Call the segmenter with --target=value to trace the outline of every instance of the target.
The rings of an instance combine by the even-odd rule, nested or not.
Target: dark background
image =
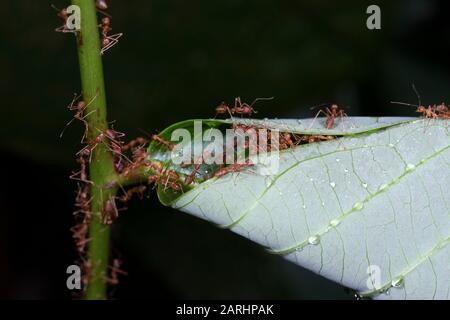
[[[326,102],[335,102],[347,108],[348,115],[414,115],[414,108],[389,104],[391,100],[418,103],[410,84],[415,83],[424,104],[447,102],[450,85],[449,1],[425,0],[395,1],[281,1],[259,0],[197,1],[164,0],[132,1],[108,0],[114,31],[125,33],[120,43],[105,55],[104,63],[108,100],[109,120],[117,120],[115,128],[131,137],[142,134],[139,129],[153,132],[183,119],[212,117],[215,106],[222,100],[231,102],[236,95],[250,102],[256,97],[275,96],[273,101],[260,103],[257,107],[259,117],[309,117],[315,114],[308,108]],[[76,165],[74,153],[80,148],[81,124],[72,125],[61,140],[58,135],[71,116],[65,107],[80,87],[75,41],[73,35],[54,33],[54,28],[62,24],[48,1],[10,1],[2,1],[0,8],[0,88],[1,92],[0,159],[0,298],[39,299],[47,298],[68,299],[73,295],[65,288],[66,269],[76,258],[70,232],[75,184],[67,178]],[[255,244],[210,224],[161,205],[153,193],[144,201],[133,200],[114,226],[113,237],[113,255],[121,257],[128,273],[114,293],[115,298],[328,298],[353,299],[352,292],[266,252]],[[382,30],[371,31],[366,28],[366,9],[369,4],[379,4],[382,12]],[[57,7],[67,6],[68,2],[53,0]]]

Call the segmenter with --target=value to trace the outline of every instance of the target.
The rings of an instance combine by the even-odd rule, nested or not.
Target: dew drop
[[[316,235],[312,236],[308,238],[308,243],[312,245],[316,245],[320,243],[320,236]]]
[[[339,162],[341,160],[338,158],[336,158],[336,162]]]
[[[334,228],[335,227],[337,227],[340,223],[341,221],[338,219],[334,219],[330,221],[329,225]]]
[[[311,183],[313,181],[315,180],[312,178],[310,178]]]
[[[396,145],[393,144],[391,142],[388,146],[392,148]]]
[[[389,186],[386,184],[384,184],[379,187],[379,191],[383,191]]]
[[[335,182],[330,182],[330,186],[333,188],[335,188],[336,184]]]
[[[302,205],[302,208],[305,209],[306,209],[306,205]]]
[[[401,288],[404,284],[404,278],[400,276],[400,277],[397,278],[393,280],[392,281],[391,283],[392,287],[397,288]]]
[[[353,210],[362,210],[364,206],[362,202],[358,202],[353,205]]]
[[[270,120],[267,118],[262,119],[265,121],[266,121]]]
[[[300,119],[296,121],[299,123],[300,125],[302,122]]]
[[[368,184],[367,183],[363,183],[363,185],[361,185],[365,188],[368,188]]]
[[[347,173],[350,171],[348,169],[344,169],[344,172]]]
[[[412,171],[416,168],[414,164],[408,164],[406,167],[406,171],[408,172]]]
[[[279,191],[279,195],[282,196],[283,195],[282,191]]]
[[[324,207],[325,205],[324,201],[323,203],[322,201],[321,206]]]

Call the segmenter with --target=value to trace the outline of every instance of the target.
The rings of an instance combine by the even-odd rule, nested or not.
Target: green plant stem
[[[112,155],[104,143],[98,143],[93,151],[89,168],[90,179],[93,184],[91,191],[91,205],[92,217],[89,230],[88,255],[91,263],[91,267],[85,299],[107,299],[106,281],[108,268],[110,232],[110,227],[102,223],[102,214],[107,200],[115,197],[117,189],[113,188],[107,189],[103,187],[107,182],[115,180],[117,176],[114,167]],[[83,98],[89,105],[85,111],[88,128],[87,137],[91,144],[98,135],[108,129],[108,125],[106,117],[106,101],[102,61],[100,53],[100,41],[95,2],[91,0],[72,0],[72,4],[79,6],[81,15],[81,29],[77,35],[78,52],[82,87]]]

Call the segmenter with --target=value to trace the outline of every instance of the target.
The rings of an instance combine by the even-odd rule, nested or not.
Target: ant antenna
[[[257,98],[251,103],[250,107],[254,107],[252,106],[258,101],[269,101],[274,99],[274,97],[265,97],[261,98]]]
[[[333,104],[331,103],[324,103],[310,107],[310,110],[313,110],[319,107],[327,106]]]
[[[414,84],[415,83],[412,83],[412,87],[418,99],[419,105],[419,106],[423,105],[421,103],[421,98]]]

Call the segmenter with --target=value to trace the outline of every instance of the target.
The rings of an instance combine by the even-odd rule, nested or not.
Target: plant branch
[[[89,229],[88,258],[91,264],[91,269],[89,275],[89,280],[86,291],[85,299],[107,299],[107,288],[106,283],[108,268],[110,232],[110,227],[102,223],[102,215],[107,201],[114,198],[118,188],[111,188],[107,189],[103,187],[107,182],[118,178],[114,168],[113,157],[105,143],[98,143],[92,152],[89,168],[90,179],[93,184],[91,190],[91,205],[92,217]],[[102,61],[100,53],[100,42],[95,1],[91,0],[72,0],[72,4],[79,6],[81,15],[81,29],[77,34],[78,53],[81,77],[83,100],[91,102],[85,111],[88,127],[88,143],[92,143],[97,136],[108,129],[105,91]]]

